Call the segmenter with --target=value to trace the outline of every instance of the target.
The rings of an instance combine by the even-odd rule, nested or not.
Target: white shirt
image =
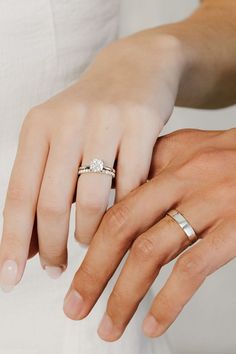
[[[78,78],[98,50],[116,38],[119,18],[119,0],[9,0],[0,2],[0,167],[0,207],[3,207],[8,181],[15,155],[20,127],[25,116],[31,107],[43,101],[69,85]],[[20,284],[9,294],[0,293],[0,354],[122,354],[170,354],[165,337],[152,341],[145,338],[141,332],[141,324],[150,304],[150,297],[144,301],[136,317],[131,323],[126,333],[120,341],[112,344],[101,341],[96,334],[96,329],[104,311],[107,296],[111,290],[111,285],[88,318],[80,322],[71,321],[64,314],[62,310],[63,299],[75,272],[86,252],[73,240],[73,221],[72,219],[69,247],[69,263],[67,271],[56,281],[49,279],[40,266],[37,256],[27,262],[26,269]]]

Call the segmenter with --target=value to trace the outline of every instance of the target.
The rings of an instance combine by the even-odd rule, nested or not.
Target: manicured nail
[[[0,285],[1,289],[5,292],[10,292],[14,287],[16,283],[17,274],[18,270],[17,264],[15,261],[11,260],[6,260],[3,265],[0,274]]]
[[[148,315],[145,319],[143,325],[143,330],[146,335],[152,337],[157,335],[159,329],[159,325],[156,319],[152,315]]]
[[[77,243],[83,250],[87,250],[89,248],[89,244],[83,243],[82,243],[76,239],[75,239]]]
[[[80,317],[82,313],[84,305],[84,301],[81,295],[74,289],[72,289],[66,297],[64,301],[64,304],[63,309],[67,316],[73,319],[80,319]]]
[[[45,266],[44,269],[50,278],[55,279],[59,278],[63,272],[63,268],[62,267],[52,266]]]
[[[86,250],[88,249],[89,245],[89,243],[87,242],[82,242],[80,241],[84,239],[85,240],[88,238],[84,237],[81,237],[81,235],[79,236],[77,232],[74,232],[74,237],[75,241],[79,244],[80,247]]]
[[[112,320],[108,314],[104,314],[104,315],[98,329],[98,333],[101,338],[107,340],[114,340],[119,338],[122,332],[122,331],[117,328],[113,323]]]

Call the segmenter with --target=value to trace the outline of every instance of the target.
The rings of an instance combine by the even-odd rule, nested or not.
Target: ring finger
[[[160,271],[161,267],[175,258],[191,244],[186,235],[177,222],[167,215],[159,222],[139,237],[132,246],[131,251],[118,280],[109,299],[106,312],[98,331],[99,335],[104,339],[108,341],[117,340],[122,334],[137,308],[140,302],[147,292]],[[198,215],[198,211],[200,203],[196,203],[191,209],[187,209],[183,206],[177,209],[187,217],[187,220],[191,220],[191,224],[199,237],[206,227],[206,223]]]
[[[174,321],[187,303],[195,293],[208,276],[230,261],[235,258],[236,254],[235,237],[235,216],[220,221],[218,225],[208,232],[204,233],[204,239],[193,247],[185,252],[180,256],[173,269],[166,283],[155,298],[148,314],[144,321],[143,328],[145,334],[151,337],[156,337],[162,335]]]
[[[76,206],[76,216],[75,237],[80,243],[88,244],[94,235],[107,208],[108,204],[110,191],[112,183],[112,176],[106,174],[96,173],[86,173],[79,176],[77,185]],[[87,137],[87,143],[85,146],[83,155],[82,166],[88,166],[93,159],[97,159],[103,161],[106,166],[113,168],[117,153],[119,143],[120,135],[118,132],[115,138],[112,132],[114,128],[112,118],[100,120],[99,130],[98,128],[95,132],[92,128],[88,129]],[[104,132],[106,132],[105,138],[104,136]],[[116,131],[119,131],[118,126]]]

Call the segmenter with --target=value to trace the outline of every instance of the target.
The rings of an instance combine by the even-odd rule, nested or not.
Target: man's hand
[[[236,128],[228,131],[212,131],[182,130],[159,139],[156,145],[151,173],[152,180],[135,190],[107,212],[90,246],[87,254],[73,281],[65,300],[64,309],[66,315],[72,319],[82,319],[89,313],[127,251],[131,247],[128,257],[109,299],[106,312],[98,332],[102,339],[109,341],[117,340],[121,336],[141,301],[158,275],[161,268],[180,254],[169,279],[156,297],[144,322],[143,329],[148,336],[154,337],[162,335],[175,319],[189,300],[208,276],[236,256],[236,238],[235,234],[236,220]],[[193,227],[200,239],[194,246],[181,253],[191,245],[184,232],[174,220],[165,214],[173,207],[183,214]]]

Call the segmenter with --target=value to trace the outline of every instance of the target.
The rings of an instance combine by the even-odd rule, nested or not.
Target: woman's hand
[[[162,267],[180,254],[171,274],[166,283],[154,300],[143,326],[144,332],[151,337],[157,337],[165,332],[207,277],[236,256],[236,128],[228,131],[209,131],[187,130],[178,131],[159,139],[155,148],[151,173],[154,178],[131,193],[107,212],[91,244],[87,254],[73,281],[65,300],[64,309],[66,315],[72,319],[82,319],[89,313],[126,252],[132,246],[125,264],[109,299],[105,315],[98,332],[102,339],[109,341],[117,340],[121,336],[141,301],[158,275]],[[177,209],[189,222],[200,239],[194,246],[182,253],[190,244],[188,238],[175,220],[165,214],[172,209]]]
[[[24,122],[20,136],[18,150],[9,185],[4,212],[4,227],[0,253],[0,264],[1,268],[0,281],[2,288],[8,290],[21,279],[27,259],[39,251],[41,264],[53,278],[59,276],[67,264],[67,242],[71,204],[76,198],[76,223],[75,238],[83,243],[89,243],[94,234],[107,207],[109,193],[111,186],[111,176],[96,174],[81,175],[77,183],[79,166],[88,164],[94,158],[103,159],[108,166],[116,165],[117,171],[116,184],[117,192],[116,199],[118,200],[147,180],[154,145],[160,131],[172,112],[184,66],[183,53],[179,42],[171,36],[158,35],[155,31],[150,30],[118,41],[111,44],[100,52],[80,80],[71,87],[30,111]]]

